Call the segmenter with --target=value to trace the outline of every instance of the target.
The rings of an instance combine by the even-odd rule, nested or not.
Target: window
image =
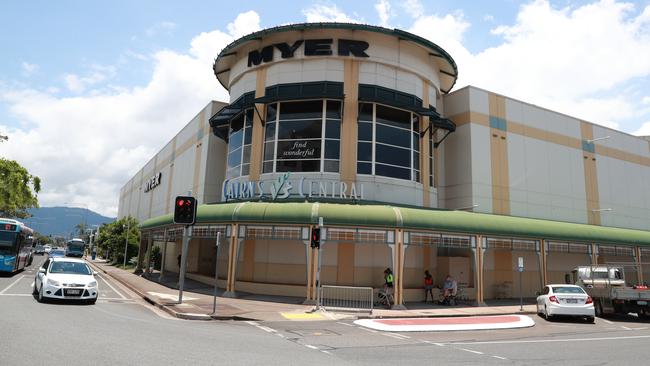
[[[363,174],[376,175],[420,182],[420,162],[419,116],[411,112],[374,103],[359,103],[357,162],[357,174]]]
[[[341,101],[333,100],[310,100],[306,101],[293,101],[274,103],[267,105],[267,112],[265,130],[263,173],[280,172],[339,172],[340,150],[341,110],[342,105]]]
[[[228,150],[228,157],[227,179],[230,179],[248,175],[250,168],[251,142],[252,136],[253,113],[253,109],[248,109],[234,118],[230,123],[230,128]]]

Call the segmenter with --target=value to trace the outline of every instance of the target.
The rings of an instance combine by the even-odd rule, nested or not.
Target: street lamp
[[[596,138],[592,139],[589,139],[585,140],[586,142],[591,144],[592,143],[596,141],[597,141],[603,140],[608,139],[612,136],[605,136],[603,137]]]

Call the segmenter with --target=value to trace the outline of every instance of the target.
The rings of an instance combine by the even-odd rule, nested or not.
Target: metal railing
[[[318,296],[317,303],[318,307],[326,310],[363,311],[373,312],[374,290],[372,287],[330,286],[328,285],[321,285],[318,290]]]

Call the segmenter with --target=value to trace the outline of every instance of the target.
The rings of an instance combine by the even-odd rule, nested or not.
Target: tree
[[[98,248],[98,253],[104,254],[108,251],[108,258],[113,263],[122,264],[124,259],[125,244],[127,241],[127,226],[128,228],[128,239],[127,260],[138,255],[140,239],[140,233],[138,227],[138,222],[135,218],[128,216],[111,223],[102,225],[99,230],[99,235],[96,241]]]
[[[39,177],[31,175],[27,170],[15,161],[0,158],[0,216],[5,217],[10,217],[25,218],[30,216],[26,209],[38,207],[37,193],[41,190],[41,181]]]

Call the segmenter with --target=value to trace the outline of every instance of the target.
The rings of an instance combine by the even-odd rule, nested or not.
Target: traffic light
[[[174,223],[178,224],[191,225],[195,224],[195,218],[197,209],[196,200],[194,197],[188,196],[177,196],[175,200],[174,219]]]
[[[316,227],[312,227],[311,232],[311,247],[314,248],[319,249],[320,247],[320,228]]]

